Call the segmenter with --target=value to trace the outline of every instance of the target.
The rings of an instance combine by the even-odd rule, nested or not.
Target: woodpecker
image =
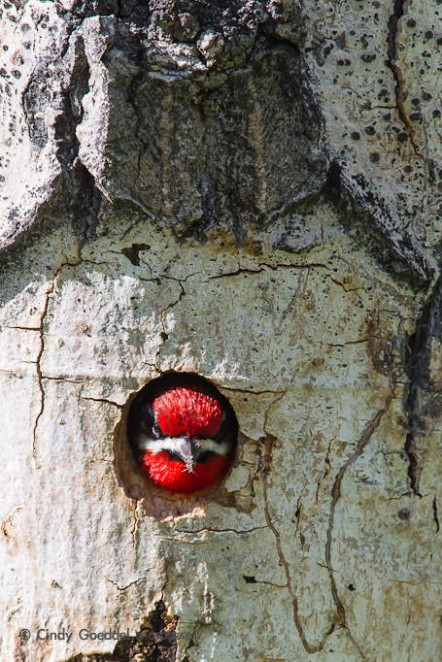
[[[137,462],[141,472],[149,481],[170,492],[187,495],[203,491],[219,483],[229,470],[233,462],[236,443],[236,419],[232,409],[227,400],[210,385],[199,381],[187,384],[181,379],[167,383],[161,388],[161,377],[159,386],[145,396],[141,392],[141,398],[134,408],[134,419],[130,425],[129,433]]]

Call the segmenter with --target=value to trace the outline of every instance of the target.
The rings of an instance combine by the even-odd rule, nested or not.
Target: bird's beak
[[[194,468],[197,460],[198,450],[196,446],[192,440],[185,439],[184,443],[184,447],[182,447],[182,455],[186,469],[190,473],[194,473]]]

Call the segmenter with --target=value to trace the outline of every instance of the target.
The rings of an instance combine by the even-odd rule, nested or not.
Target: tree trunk
[[[1,417],[4,466],[1,512],[1,659],[18,661],[115,660],[243,661],[440,660],[440,428],[442,424],[442,286],[439,278],[441,213],[441,114],[438,87],[439,3],[398,0],[387,3],[272,0],[222,1],[13,0],[1,3],[1,99]],[[225,482],[202,496],[177,497],[157,490],[140,475],[129,446],[126,428],[129,404],[145,383],[170,371],[196,373],[210,380],[229,400],[239,421],[238,456]]]

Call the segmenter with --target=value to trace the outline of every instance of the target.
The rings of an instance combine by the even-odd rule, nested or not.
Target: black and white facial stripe
[[[137,437],[137,448],[141,451],[149,451],[154,454],[163,452],[167,452],[171,459],[175,459],[184,463],[189,471],[192,470],[196,463],[204,461],[210,454],[225,455],[230,452],[230,443],[227,441],[217,441],[213,439],[207,438],[167,437],[161,438],[152,438],[142,433]]]

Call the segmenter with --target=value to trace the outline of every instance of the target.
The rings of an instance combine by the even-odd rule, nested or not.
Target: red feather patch
[[[201,491],[221,480],[227,472],[230,467],[232,460],[231,455],[214,455],[202,463],[196,463],[193,472],[189,472],[182,462],[171,460],[167,453],[152,454],[149,450],[140,460],[140,468],[153,482],[169,491],[181,494],[189,494]]]
[[[221,426],[223,411],[219,402],[213,397],[190,388],[182,387],[177,387],[168,390],[153,401],[152,406],[156,416],[158,424],[163,435],[173,437],[185,436],[190,437],[215,437]]]

